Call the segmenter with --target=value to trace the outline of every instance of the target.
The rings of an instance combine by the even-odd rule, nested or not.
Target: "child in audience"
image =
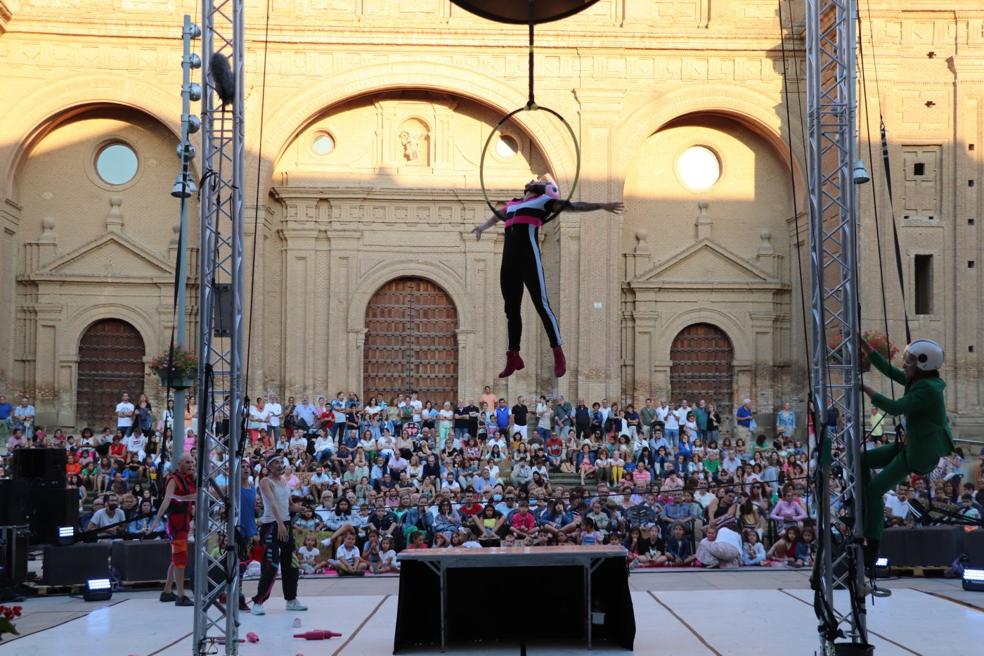
[[[321,560],[321,553],[317,546],[317,540],[315,534],[309,532],[305,537],[302,546],[297,549],[298,564],[302,574],[310,575],[318,572],[323,568],[324,564]]]
[[[364,576],[369,564],[361,557],[360,549],[355,544],[355,533],[346,533],[343,544],[338,547],[335,559],[330,562],[340,576]]]
[[[766,559],[766,552],[759,539],[757,531],[752,528],[746,528],[743,532],[744,536],[741,560],[742,566],[761,566]]]
[[[671,566],[691,566],[696,558],[691,540],[685,534],[683,524],[677,523],[672,526],[671,534],[667,541],[666,553],[667,563]]]
[[[389,537],[383,537],[380,543],[379,552],[379,562],[374,573],[391,573],[400,571],[396,552],[393,547],[393,540]]]

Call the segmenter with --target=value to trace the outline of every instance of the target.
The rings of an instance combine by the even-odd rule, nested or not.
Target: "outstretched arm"
[[[484,223],[473,228],[471,232],[475,234],[476,240],[480,240],[482,233],[492,227],[501,220],[500,215],[494,214],[487,219]],[[499,211],[503,211],[506,205],[499,203],[496,207]]]
[[[584,212],[589,212],[601,210],[616,214],[621,214],[624,210],[624,205],[622,202],[602,203],[579,202],[561,201],[551,201],[549,210],[555,212],[561,211]]]

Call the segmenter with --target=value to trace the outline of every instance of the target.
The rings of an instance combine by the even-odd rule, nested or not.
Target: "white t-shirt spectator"
[[[142,434],[138,436],[135,432],[125,439],[125,444],[128,453],[141,454],[145,449],[147,442],[147,437]]]
[[[350,549],[343,544],[339,546],[336,552],[336,559],[354,567],[359,561],[361,556],[359,548],[354,545]]]
[[[119,506],[114,514],[110,514],[105,507],[96,511],[90,519],[90,523],[96,527],[101,528],[122,522],[126,519],[125,513]]]
[[[131,402],[127,401],[125,402],[121,402],[116,405],[117,423],[117,428],[130,428],[133,424],[133,415],[135,408]]]
[[[270,412],[269,419],[269,426],[272,428],[280,426],[280,418],[283,411],[282,405],[279,403],[267,403],[265,407]]]
[[[901,501],[894,492],[889,492],[885,498],[885,504],[893,517],[897,517],[906,520],[911,512],[911,508],[908,501]]]
[[[667,415],[670,413],[670,408],[667,406],[663,407],[657,407],[655,411],[657,420],[660,422],[665,423]]]
[[[289,448],[292,450],[306,450],[308,443],[307,439],[302,432],[295,432],[289,443]]]
[[[718,529],[716,541],[721,543],[728,544],[734,547],[739,555],[742,551],[742,545],[741,536],[736,532],[724,527]]]

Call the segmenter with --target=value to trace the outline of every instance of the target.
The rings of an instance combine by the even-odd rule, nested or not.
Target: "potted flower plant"
[[[873,350],[877,352],[890,362],[899,351],[899,348],[892,343],[887,334],[877,331],[869,331],[863,331],[862,338]],[[867,357],[862,352],[861,361],[861,371],[867,371],[870,369],[870,363]]]
[[[15,635],[19,635],[13,622],[14,619],[21,616],[22,606],[15,606],[9,607],[0,605],[0,641],[4,633],[9,633]]]
[[[175,346],[171,352],[165,352],[152,358],[149,365],[150,369],[158,374],[162,386],[169,386],[173,389],[187,389],[194,386],[197,380],[198,366],[198,359],[197,355],[179,346]]]

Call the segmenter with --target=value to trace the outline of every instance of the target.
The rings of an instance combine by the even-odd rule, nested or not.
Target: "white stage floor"
[[[632,591],[637,627],[634,654],[666,654],[674,656],[775,656],[815,654],[817,647],[816,623],[809,590],[702,590],[698,591]],[[63,623],[20,638],[0,642],[0,656],[47,656],[54,653],[75,656],[190,656],[192,609],[174,607],[147,596],[115,601],[93,610],[94,605],[63,598],[36,598],[25,603],[25,620],[33,614],[64,613]],[[286,613],[282,598],[273,598],[266,604],[267,616],[242,615],[241,636],[252,630],[260,636],[260,643],[239,645],[241,656],[383,656],[391,653],[397,602],[396,595],[303,597],[310,610],[302,613]],[[892,597],[878,600],[868,609],[869,627],[877,656],[980,656],[984,639],[984,611],[911,589],[895,589]],[[312,629],[331,629],[344,635],[329,641],[307,641],[292,638],[293,633]],[[586,653],[582,646],[575,643],[566,648],[530,646],[528,654],[540,656]],[[519,654],[518,645],[456,649],[451,653],[488,654]],[[623,650],[604,648],[591,653],[608,656],[626,654]],[[303,620],[301,629],[291,627],[295,617]],[[407,652],[417,654],[438,654],[436,650]]]

